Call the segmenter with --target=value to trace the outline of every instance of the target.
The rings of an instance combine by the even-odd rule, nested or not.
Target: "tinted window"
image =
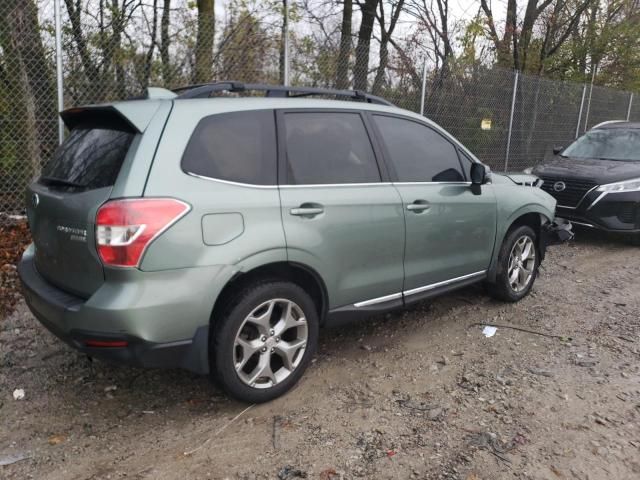
[[[212,178],[251,184],[276,185],[276,172],[275,122],[273,111],[261,110],[212,115],[201,120],[197,126],[185,150],[182,161],[182,169],[188,172]]]
[[[286,134],[287,162],[287,175],[289,184],[322,184],[367,183],[380,181],[380,176],[371,144],[361,117],[358,113],[328,113],[285,113],[284,118]]]
[[[72,129],[63,143],[56,151],[51,161],[45,166],[39,181],[54,188],[87,190],[100,188],[113,185],[135,135],[131,132],[102,128],[92,128],[81,127]]]
[[[590,131],[570,145],[561,155],[564,156],[578,158],[589,158],[610,160],[631,161],[640,161],[640,129],[623,129],[613,128],[611,129],[599,129]]]
[[[455,146],[434,130],[419,123],[394,117],[375,115],[374,118],[393,165],[397,173],[398,181],[405,182],[451,182],[464,181]]]

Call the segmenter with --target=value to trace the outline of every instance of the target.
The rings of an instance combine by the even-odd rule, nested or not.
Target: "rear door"
[[[406,297],[428,291],[441,285],[471,277],[483,275],[490,262],[494,244],[496,225],[496,201],[491,186],[482,186],[481,192],[473,192],[465,172],[470,167],[462,168],[457,147],[447,138],[435,129],[417,120],[393,115],[373,114],[372,118],[383,145],[383,149],[396,186],[402,198],[406,225],[406,247],[404,259],[405,280],[403,289]]]
[[[40,178],[28,187],[26,200],[28,220],[35,246],[35,264],[39,273],[51,283],[64,290],[83,297],[89,297],[103,282],[103,270],[95,248],[94,234],[96,209],[108,200],[122,166],[129,155],[133,155],[140,136],[134,127],[113,109],[106,108],[82,112],[66,117],[71,128],[66,139],[43,169]]]
[[[321,275],[327,286],[331,308],[353,305],[364,306],[389,302],[401,302],[402,277],[402,259],[404,244],[404,223],[400,198],[378,163],[363,116],[360,112],[352,110],[287,110],[278,112],[278,131],[280,151],[280,190],[283,222],[289,260],[311,266]]]

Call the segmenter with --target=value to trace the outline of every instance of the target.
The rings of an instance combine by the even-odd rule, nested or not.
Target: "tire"
[[[487,283],[487,289],[490,295],[500,300],[508,302],[517,302],[529,294],[537,276],[540,263],[540,255],[537,246],[537,238],[536,234],[532,228],[528,226],[520,226],[508,232],[499,252],[497,267],[497,273],[495,282]],[[518,270],[523,276],[517,275],[517,283],[515,287],[510,278],[510,262],[512,251],[517,256],[517,250],[514,249],[517,242],[523,242],[531,246],[534,258],[520,263],[523,265],[522,270]],[[525,277],[529,279],[525,283],[524,279]],[[530,270],[530,276],[526,273]],[[515,270],[511,269],[512,274]]]
[[[310,296],[299,285],[279,280],[267,280],[249,286],[241,290],[228,302],[219,318],[214,320],[213,334],[210,340],[210,363],[212,376],[230,396],[247,403],[261,403],[269,401],[282,395],[294,386],[307,368],[317,348],[319,328],[319,320],[316,306]]]

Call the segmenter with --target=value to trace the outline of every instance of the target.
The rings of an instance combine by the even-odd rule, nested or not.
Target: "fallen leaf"
[[[66,436],[62,435],[53,435],[48,439],[48,443],[51,445],[58,445],[66,441]]]

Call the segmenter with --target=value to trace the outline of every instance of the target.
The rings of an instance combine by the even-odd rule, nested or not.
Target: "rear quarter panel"
[[[181,158],[193,131],[200,120],[206,116],[231,110],[229,102],[213,100],[186,100],[176,101],[159,144],[144,193],[144,197],[174,197],[191,205],[191,211],[152,243],[145,254],[141,266],[142,270],[149,271],[222,265],[234,265],[232,272],[245,271],[262,264],[286,260],[285,238],[281,220],[279,192],[277,186],[253,186],[206,179],[186,174],[181,167]],[[214,233],[212,228],[230,230]],[[239,104],[233,104],[233,110],[237,112]],[[232,222],[225,222],[224,218],[234,218]]]

